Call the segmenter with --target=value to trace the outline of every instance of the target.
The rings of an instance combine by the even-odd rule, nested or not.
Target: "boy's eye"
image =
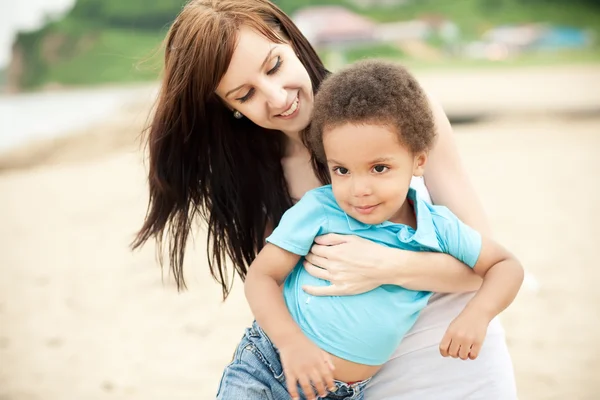
[[[377,173],[382,173],[388,170],[388,167],[383,165],[377,165],[372,169]]]
[[[348,169],[347,169],[343,167],[336,167],[333,169],[336,174],[341,176],[346,175],[349,173]]]

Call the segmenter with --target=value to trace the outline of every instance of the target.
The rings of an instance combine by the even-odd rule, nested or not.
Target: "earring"
[[[236,110],[234,110],[233,114],[234,118],[239,119],[241,119],[243,116],[243,114]]]

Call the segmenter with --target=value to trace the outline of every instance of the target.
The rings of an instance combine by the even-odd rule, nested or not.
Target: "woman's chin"
[[[278,128],[277,129],[289,135],[292,134],[296,134],[301,131],[305,129],[309,125],[310,121],[310,114],[305,112],[302,110],[295,118],[288,120],[281,121],[277,124]]]

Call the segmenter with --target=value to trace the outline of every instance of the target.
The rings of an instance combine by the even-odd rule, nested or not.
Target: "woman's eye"
[[[280,56],[277,56],[276,62],[272,69],[270,69],[267,73],[267,75],[272,75],[278,72],[283,62]]]
[[[336,174],[341,176],[346,175],[349,173],[348,169],[347,169],[343,167],[336,167],[335,166],[334,171]]]
[[[283,63],[280,56],[277,56],[275,65],[268,72],[267,70],[267,75],[272,75],[278,72],[281,67]],[[246,95],[242,97],[235,99],[243,104],[252,98],[255,92],[255,90],[254,89],[250,89]]]
[[[377,173],[382,173],[388,170],[388,167],[383,165],[377,165],[372,169]]]
[[[237,100],[241,102],[241,103],[245,103],[247,101],[251,99],[254,94],[254,89],[250,89],[246,95],[240,98],[236,99]]]

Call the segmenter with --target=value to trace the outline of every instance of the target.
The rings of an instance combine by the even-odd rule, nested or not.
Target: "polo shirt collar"
[[[427,247],[434,248],[438,247],[437,238],[431,212],[424,200],[420,199],[415,189],[409,187],[408,195],[408,199],[412,201],[414,210],[416,214],[417,226],[416,230],[406,225],[385,221],[379,224],[373,225],[367,224],[359,221],[346,214],[346,218],[348,222],[349,230],[357,232],[364,231],[375,228],[386,227],[395,231],[398,238],[401,242],[416,242]]]

